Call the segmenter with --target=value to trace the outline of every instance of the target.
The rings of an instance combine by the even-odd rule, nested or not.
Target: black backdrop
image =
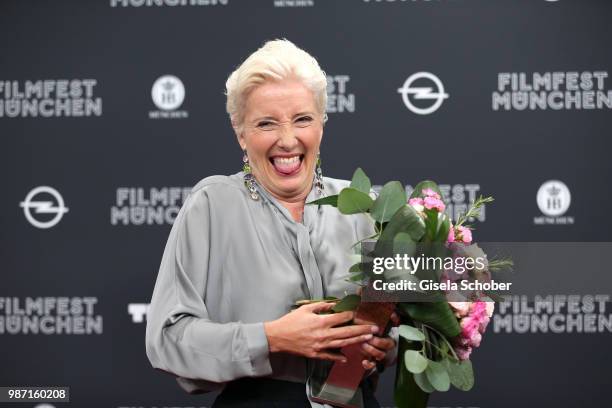
[[[181,194],[205,175],[234,173],[241,168],[241,154],[224,110],[224,83],[230,72],[265,40],[286,37],[315,56],[331,78],[329,116],[322,147],[323,174],[346,179],[361,165],[376,183],[398,178],[409,186],[426,177],[438,181],[449,193],[447,198],[459,212],[475,194],[494,195],[496,200],[475,223],[477,240],[538,241],[611,241],[610,201],[612,100],[612,56],[610,52],[612,3],[604,0],[418,0],[406,1],[326,0],[167,0],[27,1],[3,1],[0,7],[0,167],[2,175],[0,321],[0,385],[70,385],[73,407],[209,407],[213,395],[189,396],[179,389],[172,376],[153,370],[145,357],[143,308],[149,300],[173,215],[182,203]],[[593,305],[592,298],[565,299],[562,294],[553,301],[559,310],[532,312],[517,302],[500,308],[474,358],[477,384],[471,393],[451,392],[431,397],[430,406],[485,407],[608,405],[611,315],[609,302]],[[179,79],[186,95],[180,107],[156,106],[151,95],[154,82],[166,74]],[[382,405],[391,406],[392,373],[385,373],[378,395]],[[177,100],[182,86],[172,77],[160,91]],[[439,100],[442,104],[429,114],[418,114]],[[544,186],[538,206],[537,192],[548,180],[558,180]],[[533,322],[534,317],[548,319],[544,327]],[[44,311],[37,301],[57,306]],[[403,85],[412,74],[418,74],[413,83]],[[530,95],[528,85],[540,87]]]

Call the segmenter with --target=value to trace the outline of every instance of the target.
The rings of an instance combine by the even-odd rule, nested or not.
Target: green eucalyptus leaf
[[[349,281],[354,282],[360,282],[365,279],[365,274],[361,272],[357,273],[354,273],[351,277],[350,275]]]
[[[437,184],[437,183],[434,182],[430,180],[420,181],[415,187],[414,190],[411,195],[410,198],[422,197],[423,195],[422,191],[428,188],[436,192],[442,197],[442,194]]]
[[[469,391],[474,385],[474,376],[472,364],[470,360],[466,360],[459,362],[452,361],[448,358],[442,361],[449,375],[451,384],[460,390],[465,391]]]
[[[424,371],[423,373],[414,374],[414,380],[415,382],[421,390],[427,393],[431,393],[435,391],[434,387],[431,384],[427,378],[427,377]]]
[[[340,193],[338,197],[337,206],[341,213],[346,214],[366,213],[372,207],[374,200],[367,194],[350,187],[348,188],[344,188]]]
[[[330,196],[322,197],[322,198],[306,203],[308,205],[330,205],[334,207],[338,207],[338,195],[332,195]]]
[[[399,335],[408,340],[417,341],[424,341],[425,337],[424,333],[418,329],[412,326],[403,324],[399,326]]]
[[[400,232],[396,234],[393,240],[393,253],[396,254],[412,256],[415,254],[417,248],[417,244],[408,233],[404,232]]]
[[[391,218],[383,230],[376,244],[375,251],[378,256],[393,256],[394,246],[396,236],[400,233],[406,233],[415,242],[419,242],[425,231],[425,225],[422,218],[418,214],[410,205],[402,205]]]
[[[419,351],[413,350],[407,350],[404,354],[404,363],[408,371],[415,374],[422,373],[426,369],[428,365],[428,361]]]
[[[367,194],[369,194],[372,187],[371,182],[369,178],[361,168],[357,168],[353,175],[352,180],[350,184],[350,187]]]
[[[384,185],[379,195],[376,199],[370,211],[372,218],[380,223],[388,222],[397,211],[400,207],[406,205],[406,195],[404,186],[398,181],[391,181]]]
[[[442,363],[430,360],[425,371],[425,375],[435,390],[443,392],[448,391],[450,387],[450,380],[449,375]]]
[[[439,214],[437,210],[433,209],[429,210],[424,210],[427,215],[425,220],[427,235],[429,241],[433,241],[437,231],[438,223],[438,216]]]
[[[362,266],[361,262],[359,262],[354,264],[349,268],[349,272],[351,273],[358,272],[362,272]]]
[[[437,242],[441,242],[445,243],[447,241],[449,233],[451,223],[449,218],[446,213],[442,213],[438,215],[437,224],[437,230],[434,234],[432,241]]]
[[[361,299],[359,295],[352,294],[346,296],[333,306],[332,309],[335,313],[346,311],[352,311],[356,310],[360,303]]]
[[[414,320],[428,325],[432,327],[448,338],[452,338],[460,334],[461,329],[456,317],[447,302],[442,301],[440,302],[401,303],[397,304],[400,309]]]

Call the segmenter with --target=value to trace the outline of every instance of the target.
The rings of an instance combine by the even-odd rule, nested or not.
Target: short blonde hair
[[[313,92],[315,103],[325,122],[328,118],[325,112],[327,101],[327,81],[325,72],[321,69],[315,58],[285,38],[268,41],[247,58],[235,71],[231,73],[226,82],[226,110],[237,133],[241,133],[243,128],[245,102],[248,95],[253,89],[268,80],[279,80],[294,77],[301,81],[309,89]]]

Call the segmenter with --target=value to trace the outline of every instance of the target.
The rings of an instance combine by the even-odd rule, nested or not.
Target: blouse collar
[[[279,210],[281,214],[290,221],[296,224],[308,226],[311,230],[312,221],[316,213],[316,206],[305,204],[317,199],[317,192],[315,187],[314,176],[313,177],[313,181],[311,189],[306,198],[305,203],[304,210],[301,223],[295,221],[287,208],[285,207],[275,198],[254,178],[255,185],[262,198],[268,203],[272,205]],[[243,178],[244,174],[242,171],[238,174]]]

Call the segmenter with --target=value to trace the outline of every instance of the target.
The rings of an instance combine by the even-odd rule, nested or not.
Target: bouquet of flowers
[[[376,198],[372,198],[370,180],[361,169],[357,169],[349,186],[336,195],[322,198],[308,204],[332,205],[344,214],[365,214],[371,218],[376,234],[361,241],[362,251],[361,260],[350,268],[350,280],[363,286],[361,295],[349,295],[342,299],[337,299],[333,311],[355,310],[359,318],[360,311],[386,325],[393,309],[400,318],[394,399],[398,408],[417,408],[426,407],[429,396],[434,391],[448,391],[451,385],[463,391],[469,391],[474,385],[473,367],[469,358],[474,348],[479,346],[493,311],[495,294],[480,290],[452,290],[447,288],[460,281],[490,281],[492,271],[509,267],[513,264],[508,260],[490,260],[477,245],[472,243],[472,228],[465,222],[478,215],[481,206],[494,200],[490,197],[479,197],[467,212],[452,223],[445,211],[446,207],[438,187],[433,181],[424,181],[417,184],[411,196],[407,197],[403,185],[396,180],[385,184]],[[416,267],[403,269],[392,267],[381,272],[372,267],[374,258],[395,258],[403,256],[449,259],[462,262],[438,263],[433,268]],[[445,283],[437,290],[413,290],[409,298],[386,297],[380,291],[372,289],[372,281],[382,279],[388,283],[413,282],[417,289],[420,281]],[[352,382],[344,378],[339,384],[351,388],[362,379],[364,372],[350,373],[350,365],[333,367],[327,382],[346,376],[357,375],[357,382]],[[344,388],[342,392],[330,393],[319,400],[345,407],[353,406]],[[481,262],[463,262],[469,259]],[[336,399],[335,395],[344,395]]]

